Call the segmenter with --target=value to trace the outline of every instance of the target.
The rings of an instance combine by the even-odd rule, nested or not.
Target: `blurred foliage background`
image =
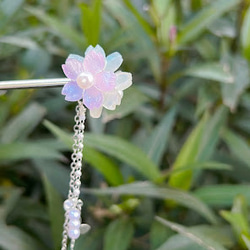
[[[87,46],[99,43],[108,54],[118,50],[124,57],[123,71],[133,72],[133,86],[126,91],[121,105],[115,112],[107,112],[99,119],[88,118],[83,160],[85,164],[83,172],[83,185],[81,197],[84,201],[83,215],[85,222],[91,224],[92,230],[77,241],[76,250],[85,249],[124,250],[128,249],[175,250],[201,250],[250,249],[249,207],[250,203],[250,91],[250,0],[102,0],[85,1],[75,0],[0,0],[0,80],[63,77],[61,65],[69,53],[83,54]],[[59,88],[49,89],[0,91],[0,249],[8,250],[60,249],[63,218],[62,203],[66,196],[68,188],[71,141],[75,103],[65,102]]]

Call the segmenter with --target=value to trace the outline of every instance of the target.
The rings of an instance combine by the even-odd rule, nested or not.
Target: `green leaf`
[[[200,144],[205,126],[209,117],[205,116],[203,118],[192,132],[183,146],[180,152],[177,157],[173,166],[173,170],[175,170],[182,167],[186,165],[191,165],[195,163],[199,150]],[[185,189],[189,189],[191,184],[192,176],[192,172],[191,170],[187,170],[181,172],[172,174],[170,177],[169,181],[169,185],[173,187],[177,187]]]
[[[225,56],[224,61],[226,62],[225,66],[232,69],[231,70],[233,75],[233,84],[221,84],[223,103],[231,109],[231,111],[235,111],[236,108],[239,101],[240,96],[243,94],[245,89],[249,86],[250,82],[250,73],[248,63],[247,61],[239,56],[229,57]]]
[[[43,182],[45,189],[46,195],[49,211],[50,220],[55,249],[59,249],[61,245],[62,238],[62,234],[64,218],[63,202],[61,197],[48,180],[48,179],[44,174],[43,177]]]
[[[123,178],[121,173],[119,170],[118,166],[104,155],[98,152],[92,148],[87,145],[86,140],[86,135],[84,141],[85,145],[84,150],[83,149],[84,161],[85,161],[90,164],[103,174],[103,175],[111,185],[118,185],[123,183]],[[45,119],[44,124],[44,125],[66,145],[67,145],[70,150],[72,150],[73,140],[72,136],[66,133],[59,128],[57,126],[46,120]]]
[[[208,25],[212,23],[212,22],[232,9],[240,3],[240,0],[219,0],[213,2],[205,7],[200,11],[188,22],[185,25],[180,32],[177,38],[177,44],[179,45],[183,45],[190,42],[194,40],[206,30]]]
[[[224,129],[222,135],[222,136],[226,143],[232,154],[237,157],[240,161],[244,162],[249,168],[250,166],[250,147],[246,140],[239,135],[228,129]]]
[[[250,6],[247,10],[243,21],[241,33],[241,43],[243,50],[244,56],[248,59],[250,59]]]
[[[17,227],[9,225],[8,226],[4,224],[0,223],[0,236],[1,234],[0,241],[0,247],[5,250],[34,250],[34,249],[38,250],[42,250],[46,247],[44,246],[43,246],[37,241],[29,235]]]
[[[180,152],[174,164],[173,168],[174,170],[188,165],[192,166],[198,162],[204,162],[209,160],[213,153],[216,147],[219,137],[219,133],[221,128],[225,121],[227,111],[224,107],[220,107],[216,112],[209,120],[207,116],[204,116],[197,126],[193,131],[185,143]],[[170,176],[169,182],[170,186],[185,189],[189,189],[191,185],[193,173],[192,169],[190,169],[182,172],[174,173]]]
[[[156,180],[160,178],[160,173],[157,169],[157,166],[154,165],[143,151],[137,147],[130,143],[118,137],[109,135],[97,135],[85,133],[84,141],[85,147],[95,148],[116,158],[128,164],[138,171],[151,180]],[[72,143],[71,136],[68,135],[53,124],[47,121],[43,124],[49,129],[64,142],[71,147]],[[86,161],[88,161],[88,156],[86,156]]]
[[[137,182],[139,183],[128,184],[113,188],[97,189],[83,189],[88,193],[92,193],[100,195],[114,194],[125,195],[131,194],[132,195],[137,195],[166,200],[166,199],[174,201],[179,204],[188,208],[192,209],[212,223],[216,223],[217,219],[213,212],[203,203],[198,199],[191,194],[187,192],[169,188],[164,188],[158,187],[149,182]]]
[[[138,22],[134,15],[131,13],[121,1],[109,0],[104,2],[105,5],[115,19],[121,24],[121,28],[128,31],[127,36],[129,36],[135,41],[137,46],[140,48],[140,52],[148,62],[155,78],[159,83],[161,76],[160,70],[161,66],[160,64],[160,60],[157,49],[151,38],[144,30]]]
[[[146,96],[135,87],[131,87],[125,91],[124,92],[124,96],[122,100],[121,105],[119,106],[113,111],[106,110],[105,114],[104,112],[103,121],[106,122],[118,118],[122,118],[127,115],[132,113],[133,112],[138,109],[141,105],[149,100]]]
[[[199,189],[195,190],[194,195],[210,206],[232,206],[234,198],[238,195],[240,194],[247,198],[248,204],[250,204],[250,185],[231,185],[222,184],[218,185],[212,185],[199,188]]]
[[[248,238],[244,235],[242,235],[242,238],[248,250],[250,250],[250,239]]]
[[[13,119],[9,121],[1,131],[1,142],[6,143],[10,143],[15,141],[16,140],[24,139],[37,125],[42,119],[46,112],[45,108],[36,103],[32,103],[28,106],[22,111],[19,115],[14,117]]]
[[[6,0],[2,0],[0,3],[0,30],[6,27],[7,23],[13,18],[18,10],[22,9],[22,6],[24,2],[24,0],[18,0],[12,1]]]
[[[165,114],[165,115],[160,122],[154,129],[149,137],[145,143],[145,151],[150,159],[159,167],[162,158],[168,144],[168,139],[173,127],[175,119],[176,114],[176,110],[177,109],[173,108]]]
[[[160,223],[159,222],[154,220],[151,227],[150,232],[150,242],[151,248],[149,249],[155,249],[159,247],[160,245],[166,241],[166,238],[168,238],[173,234],[171,230]]]
[[[67,38],[69,40],[80,49],[83,50],[85,46],[86,43],[84,37],[77,31],[72,27],[63,22],[57,18],[47,14],[45,12],[38,8],[30,7],[30,6],[25,8],[25,10],[29,12],[30,14],[35,16],[40,20],[43,22],[53,30],[63,39]]]
[[[217,170],[232,170],[233,167],[230,165],[222,163],[210,161],[206,162],[198,162],[187,166],[183,166],[179,168],[173,169],[170,170],[170,174],[173,173],[180,171],[191,169],[200,169]]]
[[[19,142],[7,144],[0,144],[0,160],[19,160],[39,158],[48,159],[61,159],[62,157],[58,151],[52,148],[48,148],[48,146],[44,145],[38,141],[34,142]]]
[[[132,222],[127,218],[119,218],[108,225],[104,237],[104,250],[115,250],[119,249],[120,250],[127,250],[132,240],[134,232],[134,228]]]
[[[228,249],[231,249],[235,244],[234,238],[230,227],[228,226],[219,226],[203,225],[199,225],[197,226],[193,226],[188,228],[195,232],[199,232],[208,237],[212,240],[218,242],[222,245]],[[164,250],[168,249],[175,250],[202,250],[207,249],[199,245],[193,241],[181,234],[176,234],[167,240],[166,240],[164,244],[160,245],[162,246],[156,249],[159,250]]]
[[[247,203],[243,195],[237,195],[239,196],[235,197],[234,203],[231,211],[221,211],[221,213],[222,217],[228,221],[232,226],[237,237],[238,241],[242,247],[245,247],[245,244],[242,238],[242,235],[246,235],[248,237],[250,236],[250,234],[249,236],[250,231],[248,223],[248,218]]]
[[[164,250],[168,249],[175,250],[191,250],[189,249],[196,250],[205,250],[205,248],[199,245],[188,238],[180,234],[175,234],[175,235],[171,237],[164,243],[158,248],[155,250]]]
[[[185,70],[184,74],[188,75],[189,76],[196,77],[204,79],[216,81],[226,83],[231,84],[234,82],[234,78],[231,73],[227,70],[226,71],[227,68],[221,64],[217,63],[206,63],[204,64],[200,64],[192,67],[186,70]]]
[[[220,244],[220,242],[216,242],[215,240],[210,238],[205,234],[197,230],[194,230],[190,228],[182,226],[182,225],[175,223],[169,221],[160,217],[156,216],[156,220],[175,231],[185,236],[191,240],[195,242],[199,245],[203,247],[208,250],[226,250],[223,245]]]
[[[98,43],[100,30],[101,18],[101,13],[102,1],[100,0],[94,0],[91,6],[88,6],[90,5],[84,3],[80,3],[79,6],[82,12],[81,19],[83,33],[84,33],[87,40],[87,43],[90,44],[94,46]]]
[[[104,155],[89,147],[84,147],[83,154],[83,159],[97,169],[113,187],[121,184],[125,181],[123,181],[123,177],[117,165],[110,159]]]

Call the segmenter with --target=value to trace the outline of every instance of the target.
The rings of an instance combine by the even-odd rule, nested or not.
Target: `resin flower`
[[[65,100],[70,101],[77,101],[82,99],[84,104],[90,111],[90,115],[95,118],[100,117],[103,107],[110,110],[115,110],[116,105],[120,105],[124,90],[132,85],[132,77],[131,73],[119,71],[115,72],[120,66],[123,60],[119,52],[115,52],[106,57],[105,53],[101,46],[97,45],[96,47],[90,46],[87,49],[85,53],[85,58],[74,54],[69,55],[62,67],[64,73],[71,81],[66,84],[65,85],[62,90],[62,94],[65,95]]]

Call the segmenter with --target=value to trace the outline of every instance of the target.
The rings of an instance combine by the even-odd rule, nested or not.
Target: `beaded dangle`
[[[82,224],[81,215],[81,210],[83,203],[81,199],[79,199],[81,182],[82,168],[82,156],[84,134],[86,107],[89,109],[91,117],[96,118],[100,117],[103,109],[103,107],[110,110],[114,110],[118,104],[120,105],[124,90],[132,85],[132,77],[131,73],[119,71],[115,72],[120,66],[123,60],[121,55],[117,52],[115,52],[106,57],[105,53],[101,46],[97,45],[96,47],[90,46],[87,49],[84,57],[72,54],[67,58],[65,64],[62,65],[62,69],[69,80],[64,86],[61,93],[65,96],[65,100],[70,101],[78,101],[78,105],[76,106],[76,110],[73,141],[74,140],[70,175],[69,191],[67,199],[64,201],[65,219],[63,233],[62,246],[61,250],[67,250],[68,242],[70,238],[70,250],[74,249],[76,239],[81,235],[89,231],[90,227],[88,224]]]

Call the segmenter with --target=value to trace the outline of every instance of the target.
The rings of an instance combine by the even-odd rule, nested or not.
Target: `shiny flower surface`
[[[110,110],[115,110],[116,105],[120,105],[124,90],[132,85],[132,77],[131,73],[119,71],[115,72],[121,65],[123,60],[121,55],[117,52],[112,53],[106,57],[105,53],[101,46],[97,45],[96,47],[90,46],[87,49],[85,53],[85,58],[71,53],[66,60],[65,64],[61,65],[66,77],[70,79],[70,82],[65,85],[62,90],[62,94],[65,95],[65,100],[70,101],[77,101],[82,99],[84,104],[90,111],[90,115],[95,118],[100,117],[103,107]]]

